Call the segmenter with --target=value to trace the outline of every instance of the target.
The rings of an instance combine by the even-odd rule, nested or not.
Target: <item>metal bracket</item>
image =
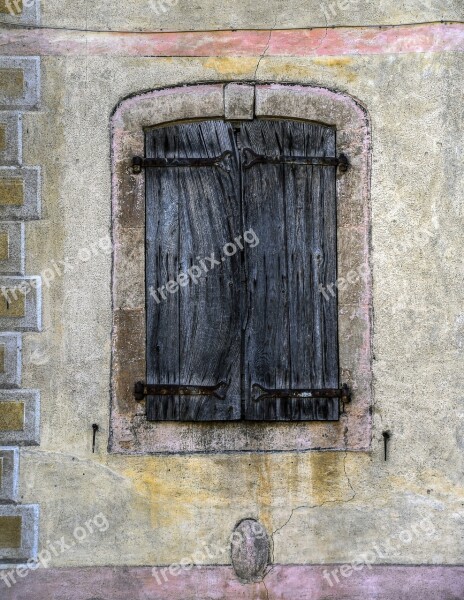
[[[147,396],[212,396],[224,401],[229,384],[223,381],[215,386],[196,386],[188,385],[166,384],[146,384],[142,381],[137,381],[134,387],[134,397],[136,401],[142,401]]]
[[[258,384],[252,384],[252,400],[256,402],[267,399],[280,398],[318,399],[319,398],[339,398],[344,403],[351,401],[351,393],[347,385],[345,384],[340,388],[306,389],[268,389]]]
[[[232,151],[225,151],[220,156],[209,158],[202,158],[198,157],[192,158],[147,158],[138,156],[134,156],[132,160],[132,165],[133,173],[139,174],[143,168],[163,168],[186,167],[195,167],[216,166],[226,171],[230,170],[229,164],[225,164],[226,159],[230,158],[232,155]]]
[[[242,151],[244,159],[243,168],[247,169],[259,163],[284,164],[315,166],[334,166],[339,168],[342,173],[348,171],[349,163],[347,158],[344,154],[340,154],[339,157],[322,157],[280,156],[269,156],[257,154],[250,148],[244,148]]]

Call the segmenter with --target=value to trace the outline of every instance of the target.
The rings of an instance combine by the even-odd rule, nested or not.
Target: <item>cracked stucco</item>
[[[456,124],[462,122],[462,58],[458,51],[321,57],[269,55],[270,31],[266,49],[255,56],[241,57],[47,56],[42,57],[42,109],[24,116],[24,163],[43,166],[44,219],[27,227],[27,273],[38,273],[53,260],[67,259],[110,231],[110,115],[121,98],[150,89],[206,81],[273,81],[320,85],[357,97],[370,111],[373,132],[372,223],[374,283],[375,404],[373,414],[374,430],[371,452],[318,452],[184,456],[111,456],[107,454],[111,312],[110,293],[110,257],[103,254],[65,274],[44,291],[44,333],[24,335],[24,386],[42,389],[42,445],[21,451],[21,502],[41,504],[40,545],[70,534],[73,528],[101,511],[109,518],[109,529],[54,560],[53,566],[122,565],[168,565],[192,554],[203,543],[225,544],[236,521],[247,517],[259,519],[272,534],[274,563],[307,564],[350,562],[384,538],[393,539],[423,519],[431,519],[436,533],[414,537],[410,544],[396,544],[396,552],[377,562],[407,564],[461,564],[464,548],[463,426],[464,412],[461,323],[462,319],[462,175],[458,169],[463,143]],[[302,11],[300,3],[202,4],[196,12],[181,4],[156,22],[145,4],[112,2],[102,5],[50,1],[44,5],[42,26],[127,30],[173,29],[239,27],[326,26],[319,2]],[[462,19],[462,2],[368,4],[336,16],[341,24],[364,24]],[[383,461],[383,430],[392,431],[389,460]],[[95,455],[91,453],[92,423],[100,423]]]
[[[64,3],[58,0],[49,0],[42,5],[42,25],[49,27],[63,27],[85,30],[163,31],[216,30],[253,28],[269,30],[275,22],[279,28],[289,29],[331,26],[381,25],[421,22],[463,20],[463,10],[461,0],[407,0],[399,3],[394,0],[375,2],[368,0],[327,0],[323,2],[308,0],[303,6],[299,0],[269,0],[265,2],[224,2],[216,0],[201,0],[191,5],[185,0],[129,0],[123,3],[110,0],[103,5],[85,0]]]
[[[270,533],[287,524],[274,535],[274,562],[299,564],[349,561],[384,536],[394,536],[422,518],[431,517],[438,533],[399,547],[397,554],[384,561],[409,564],[440,562],[454,564],[462,562],[464,535],[462,470],[464,466],[459,432],[464,418],[460,348],[453,324],[462,311],[458,251],[462,236],[462,185],[457,172],[444,167],[463,142],[454,128],[462,109],[459,91],[462,78],[459,55],[441,53],[421,55],[350,57],[349,63],[307,58],[263,57],[258,74],[263,80],[294,80],[338,89],[361,99],[371,113],[373,132],[372,184],[374,295],[375,398],[372,452],[326,452],[185,456],[108,456],[106,452],[110,347],[110,259],[106,254],[77,267],[44,291],[44,333],[24,337],[24,382],[42,390],[42,447],[21,452],[21,502],[41,503],[41,543],[67,534],[81,519],[102,511],[111,520],[109,531],[55,560],[55,566],[170,564],[190,555],[201,542],[225,543],[236,521],[248,517],[260,519]],[[25,116],[26,163],[44,165],[45,220],[27,229],[28,272],[39,272],[51,257],[62,260],[110,230],[109,116],[117,102],[131,93],[162,84],[166,86],[214,78],[222,82],[224,74],[206,67],[209,59],[189,58],[165,59],[98,57],[43,57],[43,111]],[[389,460],[384,462],[382,430],[392,430]],[[100,423],[96,454],[91,454],[91,423]],[[250,80],[257,67],[254,59],[247,73],[231,73],[235,80]],[[29,361],[35,351],[41,351],[47,360]],[[419,228],[426,228],[430,235],[414,237]]]

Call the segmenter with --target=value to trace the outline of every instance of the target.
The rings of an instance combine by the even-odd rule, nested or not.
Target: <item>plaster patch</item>
[[[25,406],[23,402],[11,401],[4,401],[0,403],[0,432],[24,431],[25,411]]]
[[[0,277],[0,330],[9,331],[40,331],[41,327],[41,281],[40,277]]]
[[[39,22],[39,18],[40,0],[0,0],[0,12],[2,15],[2,22],[23,25],[37,25]]]
[[[11,221],[13,222],[0,222],[0,275],[20,275],[24,274],[25,264],[25,246],[24,223]]]

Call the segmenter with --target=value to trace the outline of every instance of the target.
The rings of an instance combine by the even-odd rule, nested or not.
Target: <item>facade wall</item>
[[[47,597],[76,599],[163,596],[171,585],[172,598],[292,598],[299,591],[308,598],[398,598],[398,580],[406,591],[410,581],[429,581],[421,597],[463,598],[464,513],[463,460],[464,379],[463,374],[464,315],[462,307],[463,145],[462,135],[464,26],[462,2],[351,3],[326,21],[336,29],[309,29],[324,26],[329,5],[272,2],[187,5],[180,0],[163,13],[161,4],[109,2],[105,6],[49,2],[42,4],[41,29],[2,29],[0,51],[4,57],[39,57],[39,105],[7,105],[1,110],[22,112],[22,165],[40,168],[42,206],[40,219],[25,223],[25,274],[42,277],[41,330],[22,333],[22,389],[40,391],[40,445],[20,448],[19,505],[40,507],[38,549],[42,551],[64,537],[73,546],[50,554],[50,570],[40,569],[1,591],[9,598]],[[132,95],[176,86],[232,82],[283,83],[321,87],[353,97],[370,117],[370,245],[373,280],[373,395],[371,447],[362,451],[249,452],[126,456],[109,452],[112,307],[111,296],[111,117],[121,101]],[[235,523],[249,517],[261,520],[272,538],[272,561],[280,574],[248,587],[236,581],[231,568],[213,570],[215,565],[231,565],[228,550],[206,553],[205,545],[226,548]],[[372,569],[367,566],[330,587],[319,566],[362,561],[367,552],[375,552]],[[213,566],[180,574],[159,585],[150,568],[178,562],[200,551],[193,562]],[[173,31],[168,34],[87,33],[68,30]],[[124,584],[117,567],[151,567],[131,571]],[[109,587],[99,588],[100,567],[116,567],[103,572]],[[391,432],[387,462],[384,457],[384,431]],[[292,571],[286,588],[287,564],[306,570]],[[93,423],[100,425],[92,454]],[[12,84],[3,70],[0,89]],[[79,526],[87,532],[81,541],[74,534]],[[369,25],[397,25],[387,30]],[[405,571],[421,564],[423,571]]]

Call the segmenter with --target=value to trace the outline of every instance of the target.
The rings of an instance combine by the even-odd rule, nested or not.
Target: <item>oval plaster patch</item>
[[[268,535],[263,525],[254,519],[245,519],[237,525],[231,537],[231,558],[234,569],[238,578],[246,582],[253,582],[262,580],[267,564],[268,566],[270,555],[270,543]]]

